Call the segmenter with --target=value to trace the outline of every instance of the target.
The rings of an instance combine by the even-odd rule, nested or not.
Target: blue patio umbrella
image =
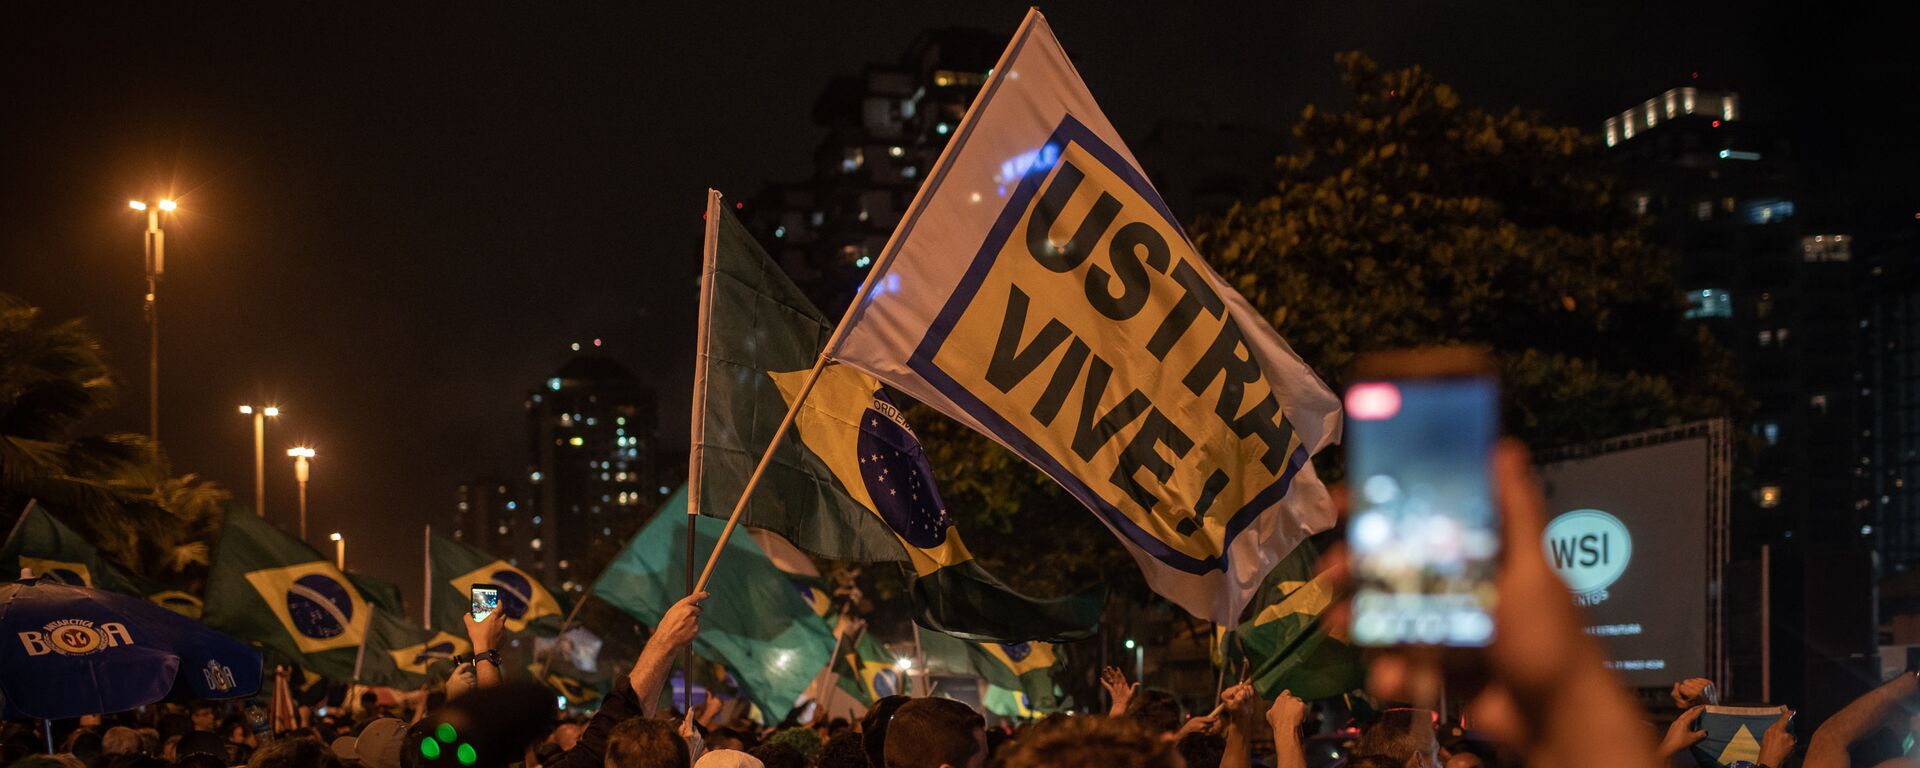
[[[61,718],[122,711],[153,703],[171,695],[182,698],[221,699],[252,696],[261,685],[262,659],[258,649],[138,597],[59,583],[50,579],[29,579],[0,586],[0,708],[7,717]]]

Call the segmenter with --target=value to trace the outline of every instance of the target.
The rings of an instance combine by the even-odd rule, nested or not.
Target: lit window
[[[1694,212],[1697,220],[1703,221],[1708,220],[1712,217],[1712,205],[1710,201],[1700,201],[1694,205]]]
[[[911,179],[917,177],[917,167],[909,165],[901,168],[900,173],[903,178]]]
[[[1695,109],[1695,102],[1697,89],[1689,87],[1680,89],[1681,91],[1682,108],[1685,113],[1690,114],[1694,113]]]
[[[1653,102],[1649,101],[1644,107],[1644,117],[1646,126],[1650,128],[1656,125],[1657,119],[1655,109]]]
[[[1845,235],[1817,235],[1802,237],[1803,262],[1850,262],[1850,238]]]
[[[816,227],[820,226],[824,223],[825,215],[823,211],[815,211],[811,213],[810,220],[812,225]]]
[[[1722,119],[1728,121],[1736,120],[1736,96],[1729,94],[1721,97],[1722,109]]]
[[[1687,292],[1685,297],[1689,305],[1683,316],[1687,319],[1726,318],[1732,317],[1732,309],[1731,294],[1727,291],[1719,289],[1701,289]]]
[[[573,426],[573,419],[571,415],[563,413],[559,418],[559,423],[563,426]]]
[[[540,482],[542,478],[542,473],[538,471],[535,471],[530,474],[530,480],[535,483]]]
[[[1763,347],[1771,346],[1774,339],[1774,332],[1771,330],[1762,330],[1758,332],[1758,344]]]
[[[864,163],[864,150],[860,147],[854,147],[846,150],[841,166],[844,173],[852,173],[861,168]]]
[[[904,147],[896,145],[889,148],[889,156],[896,158],[904,157],[905,152]]]
[[[1823,414],[1828,413],[1829,399],[1826,394],[1817,394],[1809,397],[1809,406]]]
[[[1748,201],[1745,205],[1742,216],[1745,223],[1752,225],[1764,225],[1782,221],[1794,215],[1795,205],[1794,201],[1771,198]]]
[[[497,533],[500,535],[506,535],[508,532],[508,526],[502,525],[497,527]]]
[[[548,380],[548,385],[550,389],[556,391],[560,390],[562,386],[561,378],[555,377]]]
[[[538,551],[542,549],[542,545],[543,543],[541,539],[536,537],[529,542],[532,549]]]
[[[569,568],[569,561],[563,559],[558,562],[558,568],[565,569]]]
[[[535,525],[539,525],[543,522],[543,517],[538,515],[532,516],[532,523]]]
[[[1651,200],[1650,195],[1642,194],[1636,196],[1634,202],[1636,215],[1645,215],[1649,212]]]
[[[784,238],[786,233],[786,228],[783,226],[777,226],[773,231],[773,235],[777,238]]]
[[[935,124],[935,132],[940,135],[944,136],[948,134],[951,130],[950,126],[944,122]]]
[[[1664,100],[1665,116],[1672,119],[1676,114],[1677,103],[1676,92],[1670,91],[1664,95]]]
[[[1768,485],[1761,487],[1759,495],[1759,507],[1767,509],[1777,508],[1780,505],[1782,493],[1780,486],[1774,485]]]
[[[1760,431],[1763,438],[1768,445],[1778,445],[1780,434],[1780,425],[1776,422],[1767,422],[1760,425]]]
[[[569,438],[568,443],[572,446],[584,446],[584,439],[579,436],[576,436]]]

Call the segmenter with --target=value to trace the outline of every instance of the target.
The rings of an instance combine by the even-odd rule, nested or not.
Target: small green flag
[[[1324,624],[1324,614],[1336,595],[1333,587],[1325,576],[1314,574],[1320,551],[1315,539],[1307,539],[1277,565],[1250,602],[1252,617],[1233,631],[1223,655],[1230,665],[1243,655],[1250,663],[1249,677],[1260,695],[1270,698],[1285,690],[1302,699],[1319,699],[1342,695],[1360,687],[1363,671],[1356,649],[1345,642],[1343,628],[1330,628]]]
[[[517,633],[530,629],[540,634],[551,635],[559,631],[566,609],[554,592],[521,568],[461,542],[434,534],[429,541],[429,556],[432,572],[431,618],[434,629],[464,636],[465,618],[471,611],[470,586],[487,582],[499,587],[500,609],[506,613],[506,630]]]
[[[1053,680],[1052,671],[1063,659],[1064,648],[1046,642],[992,643],[973,642],[923,629],[919,634],[921,649],[930,672],[961,675],[971,675],[983,678],[991,685],[1025,694],[1028,706],[1038,711],[1053,711],[1060,706],[1060,694]]]
[[[838,687],[863,704],[870,704],[880,698],[905,692],[904,677],[897,666],[897,662],[871,634],[863,630],[854,641],[841,645],[839,658],[835,659],[835,670],[838,676]]]
[[[311,547],[283,533],[243,509],[228,508],[207,576],[203,622],[234,636],[263,644],[306,668],[338,681],[352,680],[357,653],[376,609],[344,575]]]
[[[37,577],[69,585],[101,589],[125,594],[143,596],[156,591],[152,586],[127,574],[101,558],[96,548],[83,537],[57,520],[35,502],[29,502],[27,510],[22,514],[4,543],[0,545],[0,574],[9,581],[22,574],[23,569]]]
[[[181,590],[175,590],[123,571],[100,556],[96,548],[80,534],[63,524],[35,502],[29,502],[28,508],[20,517],[5,542],[0,544],[0,573],[10,580],[26,570],[36,576],[71,585],[95,588],[142,597],[189,618],[200,619],[203,604],[199,597]]]
[[[908,570],[916,621],[923,627],[982,641],[1079,640],[1094,634],[1105,599],[1104,585],[1095,583],[1075,595],[1044,600],[1019,594],[987,572],[967,549],[940,493],[925,453],[902,413],[876,378],[848,366],[826,366],[745,508],[742,523],[779,534],[800,548],[835,560],[896,562]],[[703,274],[692,446],[694,508],[703,515],[726,519],[791,404],[798,397],[833,327],[744,229],[726,206],[714,204],[709,259]]]
[[[721,553],[707,588],[712,595],[704,604],[695,651],[726,666],[738,680],[747,696],[773,723],[782,720],[829,660],[835,643],[831,629],[796,594],[785,574],[773,566],[748,535],[733,535]],[[669,607],[685,595],[686,539],[689,520],[696,522],[696,554],[702,560],[713,551],[724,523],[709,518],[688,516],[684,488],[665,501],[652,519],[628,544],[597,580],[591,592],[645,624],[656,625]]]
[[[406,689],[416,689],[433,679],[444,679],[451,671],[454,657],[468,654],[471,649],[469,641],[443,631],[429,631],[376,607],[370,623],[365,652],[357,660],[361,669],[358,682],[370,685],[380,685]]]

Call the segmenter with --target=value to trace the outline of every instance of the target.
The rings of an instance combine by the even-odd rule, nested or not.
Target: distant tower
[[[658,433],[656,395],[626,368],[604,354],[579,353],[530,393],[526,401],[530,441],[527,479],[533,502],[533,517],[514,535],[525,539],[521,548],[530,554],[521,564],[555,585],[583,585],[591,575],[572,572],[581,567],[593,539],[612,535],[620,516],[651,509],[649,493],[657,490],[656,468]]]

